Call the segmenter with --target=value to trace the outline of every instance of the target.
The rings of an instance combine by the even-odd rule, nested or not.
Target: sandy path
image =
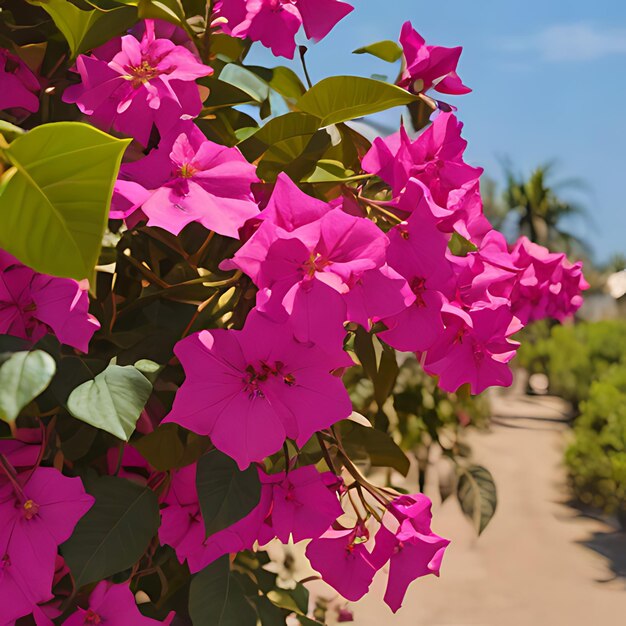
[[[565,504],[564,472],[561,463],[568,428],[562,421],[562,407],[556,399],[546,398],[539,400],[519,396],[495,400],[496,422],[489,433],[474,434],[471,439],[476,460],[485,464],[493,472],[499,491],[499,508],[493,521],[478,541],[460,512],[457,502],[451,499],[435,509],[434,530],[453,540],[445,559],[441,578],[418,581],[411,587],[403,609],[395,616],[379,604],[385,581],[377,578],[368,597],[354,606],[356,626],[601,626],[626,626],[626,537],[601,521],[582,516]]]

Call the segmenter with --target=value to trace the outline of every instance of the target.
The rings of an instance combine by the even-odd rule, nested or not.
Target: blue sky
[[[464,47],[458,74],[475,91],[467,96],[447,99],[458,107],[458,117],[465,123],[464,134],[469,142],[467,157],[472,164],[484,166],[489,177],[502,179],[501,158],[508,157],[516,169],[525,172],[546,161],[556,160],[555,179],[580,178],[589,186],[585,195],[569,192],[573,198],[585,201],[593,222],[572,224],[572,229],[591,241],[597,261],[606,261],[612,253],[626,253],[626,124],[623,119],[626,108],[626,0],[527,0],[520,2],[497,0],[448,0],[444,3],[415,0],[351,0],[356,10],[338,25],[323,42],[309,49],[308,64],[314,82],[330,74],[386,74],[393,80],[397,68],[366,55],[351,55],[352,49],[383,39],[397,39],[402,23],[409,18],[429,44]],[[271,58],[255,46],[253,60],[269,63]],[[384,121],[397,125],[400,110],[387,113]]]

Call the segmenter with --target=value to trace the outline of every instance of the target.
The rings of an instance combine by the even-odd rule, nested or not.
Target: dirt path
[[[434,531],[453,540],[444,560],[441,578],[419,581],[412,586],[402,610],[395,616],[379,605],[384,582],[378,577],[369,596],[354,606],[356,626],[568,626],[624,626],[626,622],[626,534],[618,533],[604,522],[582,516],[564,502],[567,496],[561,459],[568,429],[563,422],[563,406],[553,398],[534,399],[521,396],[508,397],[494,401],[495,422],[490,433],[472,435],[471,441],[476,460],[485,464],[492,471],[499,490],[499,506],[495,517],[479,541],[460,512],[457,502],[450,499],[434,510]]]

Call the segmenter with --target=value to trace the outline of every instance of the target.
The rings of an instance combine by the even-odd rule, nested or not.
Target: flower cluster
[[[73,369],[102,372],[76,403],[66,398],[65,382],[17,418],[37,420],[38,430],[10,424],[12,439],[0,441],[0,624],[32,614],[37,624],[148,624],[171,623],[175,615],[158,614],[164,622],[143,615],[133,595],[143,578],[165,579],[168,566],[179,575],[199,573],[226,556],[278,542],[308,542],[305,554],[322,579],[348,600],[357,601],[367,592],[377,571],[388,573],[385,601],[394,612],[400,608],[409,585],[420,576],[438,575],[448,541],[431,531],[431,502],[424,494],[405,495],[372,484],[350,459],[341,429],[356,419],[344,376],[351,367],[369,368],[356,345],[358,337],[374,341],[383,354],[412,353],[443,390],[453,392],[466,385],[473,395],[491,386],[512,384],[511,361],[519,344],[512,338],[526,323],[547,317],[563,320],[578,310],[586,284],[580,265],[522,238],[511,246],[482,213],[480,169],[465,162],[461,123],[451,109],[425,95],[428,90],[457,95],[469,92],[456,72],[461,49],[431,46],[406,22],[399,39],[405,56],[398,84],[435,109],[431,123],[414,137],[404,126],[394,135],[349,148],[353,173],[330,184],[301,184],[283,172],[267,181],[246,150],[210,141],[193,119],[202,114],[226,127],[239,115],[205,113],[197,80],[221,70],[226,62],[209,45],[214,34],[259,41],[278,55],[293,57],[298,29],[317,41],[353,9],[341,0],[221,0],[211,15],[185,23],[205,32],[193,43],[179,27],[149,19],[76,60],[72,68],[81,81],[66,88],[62,98],[95,125],[135,139],[113,189],[110,228],[119,239],[114,274],[99,271],[93,307],[104,327],[87,360],[80,357],[101,325],[89,312],[87,284],[40,274],[0,250],[0,332],[35,343],[52,333],[63,346],[55,356],[73,384]],[[79,478],[96,472],[106,481],[123,481],[142,492],[131,504],[147,501],[145,547],[132,567],[125,560],[89,589],[66,588],[69,570],[57,550],[94,503]],[[254,480],[260,497],[242,512],[236,493],[223,509],[230,522],[208,536],[199,470],[204,454],[225,455],[235,477]],[[39,82],[22,61],[7,51],[0,51],[0,109],[37,110]],[[149,379],[153,392],[148,402],[108,374],[108,365]],[[93,427],[118,418],[136,428],[129,445],[115,441]],[[63,432],[76,416],[89,424],[73,438]],[[90,404],[94,397],[103,403],[103,415],[93,417]],[[160,354],[158,364],[142,360],[144,350]],[[374,398],[380,411],[392,391],[382,398]]]
[[[259,466],[258,471],[262,486],[259,504],[245,517],[231,526],[212,535],[207,538],[196,489],[196,466],[189,466],[175,472],[170,490],[165,500],[159,536],[162,543],[174,547],[181,563],[186,561],[192,573],[200,571],[223,555],[251,549],[258,543],[264,545],[275,538],[286,544],[292,537],[294,542],[320,537],[343,512],[336,493],[339,484],[335,475],[331,473],[320,474],[313,466],[305,466],[286,472],[268,475]]]
[[[94,499],[86,493],[79,478],[67,478],[55,469],[42,467],[20,473],[15,472],[8,459],[13,455],[0,453],[0,458],[4,472],[0,481],[0,573],[0,597],[2,601],[2,617],[5,623],[12,623],[19,618],[34,613],[43,613],[44,609],[38,606],[53,600],[52,590],[56,576],[58,556],[58,546],[70,537],[78,520],[91,508]],[[8,453],[5,443],[0,449]],[[18,457],[14,461],[16,465],[20,462]]]
[[[77,60],[75,70],[80,76],[82,83],[66,88],[63,97],[66,102],[75,103],[93,124],[104,130],[113,129],[135,138],[146,147],[154,124],[161,133],[166,133],[181,119],[189,119],[197,116],[203,106],[195,79],[211,74],[213,70],[204,64],[188,49],[164,37],[156,37],[154,20],[146,20],[142,35],[130,34],[119,37],[96,49],[89,55],[80,55]]]
[[[271,49],[274,55],[293,58],[296,46],[295,36],[303,25],[307,37],[316,41],[323,39],[337,23],[353,10],[352,6],[340,0],[221,0],[217,4],[218,15],[223,19],[222,30],[232,36],[260,42],[266,47]]]
[[[259,211],[251,192],[251,184],[258,181],[254,167],[246,161],[237,148],[230,148],[208,141],[197,127],[191,122],[181,121],[163,137],[157,148],[142,159],[122,166],[113,199],[111,218],[124,218],[130,225],[146,219],[149,226],[158,226],[176,235],[189,223],[198,222],[208,229],[229,237],[238,238],[238,231],[247,220],[257,215]]]
[[[80,283],[74,280],[50,276],[38,273],[18,261],[6,252],[0,250],[0,333],[22,338],[34,344],[50,332],[62,343],[87,353],[90,340],[100,325],[94,316],[89,313],[89,301],[86,282]]]

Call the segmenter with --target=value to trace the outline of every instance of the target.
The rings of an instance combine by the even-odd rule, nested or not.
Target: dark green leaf
[[[397,363],[395,350],[387,345],[383,344],[383,349],[381,355],[377,374],[373,381],[374,385],[374,397],[381,410],[385,402],[393,390],[399,371]]]
[[[138,6],[139,17],[143,19],[162,19],[181,26],[186,26],[184,10],[179,0],[138,0],[137,4]]]
[[[300,79],[294,71],[289,68],[283,66],[279,66],[271,69],[258,66],[248,66],[249,70],[257,75],[269,85],[269,87],[285,98],[290,99],[297,99],[305,93],[306,89]]]
[[[275,589],[266,594],[272,603],[279,607],[301,615],[307,615],[309,604],[309,592],[305,586],[299,583],[292,589]]]
[[[355,54],[369,54],[388,62],[395,62],[402,56],[403,51],[400,45],[394,41],[390,40],[383,40],[357,49],[352,52]]]
[[[67,0],[28,0],[33,4],[40,6],[49,14],[67,41],[73,58],[80,53],[104,43],[109,39],[131,25],[136,19],[137,13],[134,7],[127,6],[109,7],[106,11],[100,10],[82,10]]]
[[[355,336],[354,347],[356,356],[361,364],[365,373],[372,382],[376,379],[378,368],[376,354],[373,343],[373,335],[361,327],[358,327]]]
[[[211,53],[223,59],[226,59],[230,61],[235,61],[242,57],[247,49],[247,45],[244,40],[221,33],[216,33],[211,35]]]
[[[54,358],[44,351],[36,350],[32,352],[16,352],[0,365],[0,419],[9,422],[14,422],[23,408],[46,389],[54,376],[56,369],[56,364]]]
[[[67,404],[69,412],[76,418],[112,434],[120,439],[128,441],[135,428],[136,423],[152,391],[152,383],[133,366],[109,365],[106,370],[96,376],[93,380],[83,383],[70,394]]]
[[[253,135],[240,144],[239,148],[249,161],[254,161],[271,148],[276,154],[280,149],[280,145],[294,139],[300,139],[302,147],[298,155],[319,127],[319,119],[304,113],[292,112],[270,120]]]
[[[229,556],[224,556],[210,565],[192,578],[189,599],[189,613],[194,626],[257,626],[257,616],[256,612],[246,597],[242,588],[231,572],[230,567]]]
[[[286,622],[286,612],[275,605],[265,596],[260,596],[254,600],[261,623],[261,626],[285,626]]]
[[[255,102],[255,99],[246,92],[232,84],[219,79],[213,76],[209,76],[200,79],[196,82],[210,89],[209,97],[204,101],[204,113],[217,109]]]
[[[58,122],[40,126],[17,138],[3,152],[13,166],[3,175],[0,209],[2,224],[0,231],[0,246],[26,264],[43,273],[80,279],[91,277],[98,258],[109,212],[110,200],[123,152],[130,141],[116,139],[86,124],[74,122]]]
[[[161,425],[151,433],[133,441],[132,444],[149,463],[159,471],[165,471],[184,467],[198,460],[211,444],[208,438],[198,436],[194,433],[187,432],[185,439],[181,439],[181,429],[176,424],[169,423]]]
[[[343,420],[340,425],[344,447],[350,458],[355,460],[368,458],[373,466],[380,467],[392,467],[406,477],[411,465],[407,456],[388,434],[376,428],[366,427],[349,420]]]
[[[110,476],[104,476],[87,483],[87,491],[95,497],[95,503],[88,513],[79,521],[70,539],[61,546],[61,551],[74,577],[77,589],[89,583],[101,580],[129,568],[141,558],[158,529],[159,523],[159,510],[157,498],[154,492],[128,480]]]
[[[394,85],[371,79],[351,76],[337,76],[324,79],[307,91],[298,101],[296,105],[300,110],[321,119],[320,126],[326,126],[358,118],[402,105],[406,105],[416,100],[416,96]]]
[[[485,467],[474,465],[467,468],[459,468],[459,478],[457,488],[457,496],[463,512],[471,520],[479,536],[483,532],[495,513],[497,505],[497,493],[495,483],[491,474]]]
[[[205,454],[198,462],[196,485],[207,536],[225,529],[246,516],[260,503],[261,486],[256,466],[252,465],[243,471],[239,470],[236,462],[226,455],[214,449]]]

